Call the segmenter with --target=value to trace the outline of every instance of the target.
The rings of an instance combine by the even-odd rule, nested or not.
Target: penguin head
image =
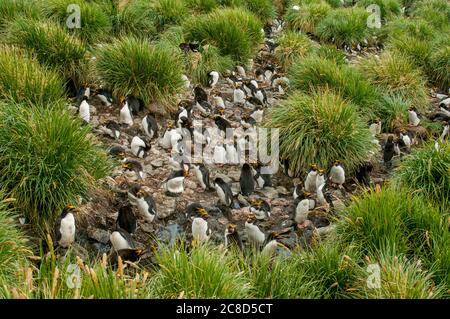
[[[227,235],[229,235],[234,234],[237,230],[237,225],[235,224],[228,224],[226,229]]]
[[[89,97],[85,95],[84,95],[82,99],[82,101],[88,101]]]
[[[334,165],[335,166],[340,166],[342,164],[341,160],[335,160]]]
[[[311,198],[312,197],[312,193],[310,192],[303,191],[305,192],[303,192],[303,196],[306,200],[306,198]]]
[[[74,206],[70,204],[68,205],[64,208],[62,212],[61,217],[64,217],[69,213],[75,214],[79,212],[80,210]]]
[[[253,213],[249,213],[247,216],[247,221],[248,223],[252,223],[256,221],[256,215]]]
[[[186,167],[184,164],[183,166],[183,175],[184,177],[188,177],[189,175],[189,167]]]
[[[311,164],[310,168],[312,172],[313,171],[317,171],[318,169],[317,164]]]
[[[127,98],[123,96],[122,95],[119,99],[120,106],[123,106],[127,100]]]
[[[387,142],[388,141],[390,143],[392,143],[394,139],[394,136],[390,135],[389,134]]]
[[[223,107],[218,107],[217,110],[218,113],[222,115],[224,114],[225,110]]]
[[[318,171],[319,175],[324,175],[325,171],[324,169],[319,169]]]
[[[253,207],[260,208],[262,207],[263,201],[260,199],[252,199],[251,202],[251,204]]]
[[[169,120],[167,123],[167,128],[169,129],[173,129],[175,128],[175,124],[173,120]]]
[[[200,217],[201,217],[205,219],[209,218],[210,217],[208,213],[205,208],[201,207],[198,207],[197,206],[196,211]]]

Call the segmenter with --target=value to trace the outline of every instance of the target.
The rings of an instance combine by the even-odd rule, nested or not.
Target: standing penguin
[[[251,244],[254,244],[257,248],[261,246],[265,241],[265,234],[260,230],[258,226],[253,223],[257,220],[255,214],[251,213],[250,213],[245,223],[245,229],[247,234],[248,240]]]
[[[313,164],[312,163],[311,168],[307,175],[305,182],[305,190],[308,192],[314,192],[316,188],[316,181],[318,173],[317,165]]]
[[[131,171],[136,175],[138,179],[144,179],[145,176],[142,165],[139,161],[132,159],[126,159],[122,166],[125,170],[126,171]]]
[[[407,133],[407,131],[403,130],[399,135],[399,140],[401,141],[401,145],[403,149],[406,153],[409,153],[411,149],[411,145],[412,143],[411,139]]]
[[[88,99],[88,97],[87,96],[83,96],[82,100],[79,107],[79,115],[81,119],[87,123],[91,122],[90,121],[90,107],[87,101]]]
[[[237,225],[235,224],[228,224],[225,230],[224,239],[224,244],[225,248],[236,246],[238,247],[241,252],[244,248],[243,243],[241,239],[237,230]]]
[[[218,82],[219,78],[219,73],[216,71],[212,71],[208,73],[208,83],[209,87],[213,88]]]
[[[227,153],[223,145],[219,144],[215,146],[213,150],[213,162],[220,165],[228,163],[227,162]]]
[[[152,223],[156,215],[156,205],[154,200],[152,196],[147,194],[146,193],[141,187],[137,193],[135,204],[137,207],[140,214],[141,214],[145,221]]]
[[[208,96],[206,92],[200,87],[198,86],[194,88],[194,92],[195,100],[196,103],[199,103],[203,101],[208,101]]]
[[[216,178],[214,182],[214,186],[216,190],[218,196],[221,203],[226,206],[231,206],[233,202],[233,194],[229,185],[221,178]]]
[[[120,125],[116,122],[112,120],[109,120],[105,126],[101,126],[100,128],[102,132],[113,138],[117,140],[120,136]]]
[[[208,213],[204,210],[200,212],[200,217],[197,217],[193,219],[191,229],[192,229],[192,233],[193,239],[194,241],[200,244],[205,242],[209,240],[211,233],[211,229],[209,229],[208,224],[206,219],[210,217],[209,216]]]
[[[252,169],[251,167],[248,163],[244,163],[242,167],[241,172],[240,178],[239,180],[241,192],[244,196],[248,196],[252,194],[254,192],[255,186],[255,182]]]
[[[296,205],[294,219],[297,224],[303,224],[306,220],[308,216],[309,212],[309,210],[314,209],[315,205],[315,200],[311,199],[311,193],[306,192],[303,197],[307,197],[298,201]]]
[[[54,229],[55,242],[61,247],[66,248],[70,246],[75,240],[76,225],[75,224],[75,218],[74,214],[80,211],[71,205],[67,205],[63,210],[60,216],[57,220],[55,224]]]
[[[340,160],[336,160],[330,171],[329,176],[329,180],[334,184],[341,186],[345,183],[345,172],[343,168]]]
[[[380,134],[381,132],[381,120],[378,118],[376,118],[374,122],[370,124],[369,129],[373,137]]]
[[[254,177],[256,182],[257,182],[258,187],[261,189],[265,187],[272,187],[271,175],[269,174],[264,174],[262,173],[263,167],[261,163],[258,163],[257,167],[255,172],[256,172]]]
[[[450,120],[447,122],[442,123],[444,124],[444,126],[442,132],[439,138],[439,139],[442,143],[445,139],[450,137]]]
[[[131,150],[133,154],[134,155],[139,158],[143,158],[147,156],[151,146],[150,145],[149,143],[148,145],[138,136],[134,136],[131,142]]]
[[[395,148],[393,139],[394,139],[392,135],[390,135],[384,147],[383,156],[384,163],[387,167],[391,167],[392,166],[392,162],[391,161],[393,157],[395,152]]]
[[[198,181],[203,190],[207,190],[210,189],[210,174],[208,169],[202,164],[194,165],[196,164],[192,165],[192,170]]]
[[[183,193],[184,189],[184,185],[183,185],[185,177],[189,176],[188,175],[188,171],[184,170],[180,170],[172,173],[169,177],[163,184],[163,186],[166,191],[168,196],[175,196],[179,194]]]
[[[142,121],[142,125],[143,129],[147,136],[151,139],[155,137],[156,139],[158,136],[158,125],[156,120],[151,114],[147,114],[143,119]]]
[[[235,87],[233,93],[233,103],[238,104],[245,104],[246,99],[246,95],[244,91],[241,88],[241,84],[239,83],[235,83]]]
[[[131,108],[129,107],[128,100],[123,98],[121,100],[121,105],[119,121],[121,124],[125,124],[131,126],[133,125],[133,118]]]
[[[132,234],[136,231],[137,225],[136,218],[130,205],[127,205],[120,207],[118,213],[118,217],[116,221],[116,227],[119,227],[127,231],[128,233]]]
[[[325,170],[323,169],[319,169],[318,172],[316,179],[316,189],[320,186],[325,183]]]
[[[421,120],[420,119],[418,115],[417,111],[415,107],[410,107],[408,111],[408,116],[409,124],[412,126],[417,126],[419,125]]]

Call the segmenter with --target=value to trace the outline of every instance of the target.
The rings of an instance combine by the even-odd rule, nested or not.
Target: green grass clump
[[[287,26],[290,30],[297,31],[301,31],[307,33],[316,33],[316,28],[319,22],[328,15],[331,10],[331,8],[329,4],[323,1],[318,1],[320,2],[303,3],[299,6],[301,10],[297,11],[292,9],[293,5],[288,8],[285,18]]]
[[[82,42],[75,37],[70,35],[61,27],[55,24],[29,20],[21,17],[10,24],[7,31],[7,38],[8,42],[22,48],[33,52],[41,64],[48,66],[60,73],[65,78],[81,79],[85,76],[80,72],[80,66],[85,60],[86,48]]]
[[[126,4],[114,17],[114,33],[119,36],[135,35],[136,37],[153,38],[157,35],[156,27],[153,20],[153,14],[151,5],[152,4],[144,0],[138,0]]]
[[[185,32],[186,41],[196,41],[205,44],[210,44],[219,48],[222,55],[230,55],[235,62],[245,62],[254,55],[263,39],[261,30],[262,24],[256,16],[241,8],[232,9],[233,8],[218,9],[208,14],[191,18],[183,25]]]
[[[291,64],[305,57],[309,53],[310,53],[313,47],[313,43],[305,34],[297,32],[289,31],[285,31],[281,36],[278,41],[279,46],[275,50],[275,56],[278,61],[283,69],[287,70]]]
[[[354,106],[339,95],[327,89],[307,93],[295,92],[279,105],[270,110],[264,126],[279,129],[279,139],[280,157],[289,159],[289,166],[298,174],[302,173],[308,169],[311,164],[315,163],[321,167],[329,167],[337,159],[342,159],[349,172],[359,164],[368,159],[373,148],[370,133],[366,124],[359,116]]]
[[[394,128],[405,127],[408,122],[408,110],[411,105],[409,101],[406,101],[403,97],[396,95],[384,95],[381,99],[379,104],[379,108],[377,114],[382,120],[382,127],[385,132],[393,132]]]
[[[432,52],[430,42],[425,40],[420,39],[412,36],[406,35],[402,35],[396,37],[389,40],[387,44],[387,48],[392,51],[397,51],[409,58],[414,64],[422,68],[422,69],[426,69],[429,65]]]
[[[174,25],[179,25],[187,18],[189,13],[185,3],[183,0],[156,0],[152,2],[153,20],[158,32],[166,30],[169,26]]]
[[[243,0],[244,4],[244,7],[248,9],[249,11],[253,13],[264,23],[270,21],[274,18],[276,14],[275,7],[272,0]]]
[[[2,45],[0,48],[0,68],[3,72],[0,72],[0,98],[14,102],[41,106],[52,105],[62,100],[64,95],[63,83],[56,73],[41,66],[35,58],[26,54],[21,49],[14,47]]]
[[[400,257],[390,254],[389,251],[384,251],[374,257],[368,259],[365,265],[366,271],[362,272],[360,277],[357,281],[356,290],[349,295],[353,298],[364,299],[422,299],[443,298],[445,291],[445,285],[436,285],[432,278],[433,273],[428,271],[424,271],[423,265],[418,261],[410,261],[404,256],[400,255]],[[375,276],[371,273],[370,265],[378,265],[380,272],[379,288],[368,285],[369,276]],[[371,284],[377,284],[375,281]]]
[[[190,9],[192,10],[196,13],[207,13],[211,11],[217,7],[219,3],[215,0],[185,0],[186,6]]]
[[[7,203],[2,193],[0,204],[0,286],[16,284],[18,280],[16,273],[18,269],[26,264],[26,257],[32,254],[27,247],[27,240],[23,233],[18,230],[16,216],[14,216],[10,209],[7,208]],[[0,298],[5,298],[4,293],[0,287]]]
[[[45,2],[42,6],[44,14],[47,18],[55,19],[66,32],[72,33],[87,43],[92,44],[97,42],[106,40],[110,35],[112,28],[112,23],[108,13],[108,7],[94,2],[83,0],[45,0]],[[72,12],[67,13],[68,6],[72,4],[78,5],[80,9],[80,28],[70,28],[66,25],[69,16]]]
[[[327,41],[333,43],[339,47],[343,47],[344,45],[355,46],[367,39],[370,33],[367,24],[368,12],[361,8],[344,8],[340,9],[337,9],[331,12],[325,18],[321,20],[317,27],[317,34],[321,39],[323,41]]]
[[[198,61],[189,63],[187,69],[190,76],[192,82],[196,84],[200,84],[204,86],[208,85],[208,73],[213,70],[221,73],[228,69],[232,68],[233,64],[232,59],[228,56],[221,56],[219,49],[211,45],[206,45],[200,49],[201,56]]]
[[[0,183],[10,197],[15,198],[15,206],[35,225],[51,224],[60,213],[62,208],[69,203],[75,203],[77,197],[85,194],[89,186],[98,178],[104,177],[108,173],[110,166],[106,156],[87,136],[90,130],[88,126],[82,127],[80,121],[65,110],[63,106],[54,106],[50,108],[28,107],[10,103],[1,105],[0,110],[2,121],[0,125],[0,143],[2,147],[0,151]]]
[[[418,192],[422,193],[429,198],[444,204],[450,202],[450,142],[441,143],[439,152],[435,148],[434,143],[431,143],[415,151],[403,161],[397,173],[397,177],[401,184],[406,186]]]
[[[357,6],[365,9],[369,6],[373,4],[378,5],[380,8],[382,21],[384,21],[388,20],[394,16],[397,16],[401,14],[401,5],[399,1],[397,0],[361,0],[357,2]]]
[[[417,108],[422,111],[426,110],[429,106],[429,102],[426,85],[426,81],[422,74],[421,70],[416,67],[407,57],[401,54],[394,52],[385,51],[380,57],[369,57],[361,61],[359,65],[361,71],[369,80],[374,85],[375,85],[387,94],[396,95],[411,102]]]
[[[450,41],[448,34],[442,36],[442,40],[438,38],[435,43],[434,48],[430,56],[430,65],[425,72],[427,72],[431,82],[437,86],[445,92],[450,86],[450,47],[446,41]]]
[[[322,58],[330,60],[339,65],[340,64],[345,64],[346,62],[345,58],[346,58],[345,54],[340,50],[335,47],[335,46],[323,44],[318,48],[316,49],[314,53],[320,58]]]
[[[176,98],[175,94],[181,91],[182,87],[181,73],[183,68],[178,57],[173,55],[173,51],[165,46],[153,46],[147,41],[133,37],[126,37],[114,41],[114,42],[101,48],[98,53],[98,57],[96,66],[100,79],[119,96],[124,96],[131,94],[138,96],[147,104],[153,101],[163,102],[166,108],[170,108],[170,104]]]
[[[450,22],[450,4],[445,0],[430,0],[426,1],[422,1],[415,3],[412,14],[413,17],[418,17],[423,19],[428,22],[434,27],[445,32],[449,32]]]
[[[375,113],[374,106],[378,103],[379,95],[375,87],[373,87],[361,73],[353,67],[346,65],[338,65],[332,60],[310,56],[298,63],[292,65],[289,71],[291,88],[307,91],[320,87],[329,87],[339,91],[344,98],[348,99],[357,106],[366,116],[371,116]]]
[[[183,246],[165,247],[161,247],[156,257],[160,269],[156,275],[154,287],[160,297],[165,298],[178,298],[182,292],[184,298],[242,298],[246,296],[249,290],[249,286],[243,273],[238,271],[238,259],[232,254],[227,254],[225,250],[206,244],[186,252]]]
[[[387,23],[382,30],[384,34],[383,37],[396,38],[406,36],[417,38],[421,40],[429,40],[435,36],[435,31],[433,27],[425,20],[416,18],[397,17],[387,22]]]
[[[36,0],[2,0],[0,3],[0,27],[2,28],[9,22],[14,20],[19,17],[25,17],[31,19],[38,19],[40,16],[40,10]]]

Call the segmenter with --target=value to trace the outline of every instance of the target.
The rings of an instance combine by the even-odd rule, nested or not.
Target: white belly
[[[84,120],[84,121],[89,123],[90,121],[90,112],[89,105],[86,101],[82,101],[79,112],[80,118]]]
[[[258,226],[246,222],[245,225],[245,230],[246,228],[248,238],[250,242],[253,242],[260,245],[264,243],[265,239],[265,235],[258,227]]]
[[[192,233],[194,240],[201,242],[207,241],[209,238],[207,233],[208,229],[208,225],[207,223],[204,219],[200,218],[194,218],[192,225]]]
[[[127,105],[126,105],[121,109],[120,114],[120,122],[131,126],[132,124],[133,126],[133,120],[130,113]]]
[[[110,236],[110,240],[112,244],[114,249],[117,251],[124,249],[131,249],[131,247],[127,240],[125,240],[119,232],[115,231]]]
[[[150,212],[148,203],[142,198],[138,198],[137,200],[137,204],[138,210],[145,220],[151,223],[154,219],[155,215]]]
[[[67,247],[71,245],[74,241],[75,237],[75,222],[74,218],[72,214],[67,214],[66,217],[61,220],[60,230],[61,236],[61,238],[59,242],[59,245],[63,247]]]
[[[177,177],[170,180],[165,183],[165,187],[166,191],[168,191],[172,193],[182,193],[184,190],[183,181],[184,183],[184,177]]]
[[[310,204],[309,203],[309,199],[305,199],[301,201],[300,201],[297,206],[296,208],[295,221],[299,224],[301,224],[307,220]]]

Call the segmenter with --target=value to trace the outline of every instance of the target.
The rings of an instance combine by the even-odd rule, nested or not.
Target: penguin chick
[[[219,73],[216,71],[212,71],[208,73],[208,83],[209,87],[213,88],[218,82],[219,78]]]
[[[137,225],[136,218],[130,205],[127,205],[120,207],[118,213],[118,217],[116,221],[116,226],[121,228],[127,231],[128,233],[132,234],[136,231]]]
[[[147,156],[150,149],[150,144],[148,145],[138,136],[134,136],[131,142],[131,146],[130,147],[133,154],[134,155],[139,158],[143,158]]]
[[[256,247],[260,247],[265,241],[265,234],[260,230],[258,226],[253,223],[256,221],[256,216],[252,213],[250,214],[249,214],[247,219],[245,223],[245,228],[247,235],[248,240],[252,245],[253,243]]]
[[[221,178],[216,178],[214,182],[214,186],[216,190],[218,196],[221,203],[226,206],[231,206],[233,202],[233,195],[230,186]]]
[[[120,228],[117,228],[110,236],[110,241],[112,245],[114,251],[119,251],[123,249],[132,249],[134,248],[134,244],[130,234],[125,230]]]
[[[235,224],[228,224],[226,227],[224,235],[224,242],[225,248],[236,246],[241,251],[245,250],[244,249],[243,243],[241,238],[237,230],[237,225]]]
[[[256,219],[260,220],[264,220],[270,217],[271,212],[271,208],[269,204],[264,200],[260,199],[255,199],[250,202],[250,211],[255,214]]]
[[[331,182],[340,186],[344,184],[345,182],[345,172],[343,168],[340,160],[336,160],[330,171],[329,175],[329,179]]]
[[[312,164],[309,172],[307,175],[305,182],[305,190],[308,192],[314,192],[316,188],[316,181],[318,173],[318,170],[316,165],[314,164]]]
[[[163,186],[166,191],[168,195],[172,196],[183,193],[184,191],[184,185],[183,185],[185,177],[189,176],[188,175],[188,171],[184,170],[180,170],[174,172],[164,181]]]
[[[78,213],[80,211],[72,205],[67,205],[63,210],[61,214],[57,220],[54,227],[54,232],[55,240],[56,244],[64,248],[69,247],[75,240],[76,225],[75,224],[75,218],[74,214]]]
[[[159,137],[158,136],[158,125],[156,120],[151,114],[147,114],[142,120],[142,126],[145,133],[150,139]]]
[[[252,194],[254,192],[255,186],[255,182],[252,169],[251,167],[248,163],[244,163],[242,167],[241,172],[240,178],[239,180],[241,192],[244,196],[248,196]]]
[[[82,100],[79,107],[79,115],[82,120],[87,123],[91,122],[90,121],[90,107],[87,101],[89,97],[85,96],[82,98]]]
[[[202,164],[194,165],[196,164],[192,165],[192,170],[198,181],[203,190],[208,190],[210,187],[210,174],[208,169]]]
[[[123,98],[121,100],[121,106],[119,119],[119,123],[124,124],[131,126],[133,125],[133,118],[132,113],[127,100]]]

